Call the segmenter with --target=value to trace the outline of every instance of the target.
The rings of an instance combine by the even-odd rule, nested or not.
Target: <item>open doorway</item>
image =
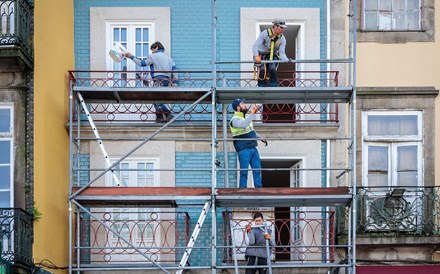
[[[276,248],[275,255],[275,259],[278,261],[290,261],[292,258],[291,246],[298,242],[300,237],[299,232],[298,225],[295,221],[297,219],[297,208],[293,207],[275,207],[274,212],[276,235],[277,238],[275,239],[277,246],[282,246]],[[262,170],[262,181],[263,187],[300,187],[300,170],[302,162],[300,159],[261,159],[262,168],[288,168],[288,170],[276,170],[272,171],[266,170]]]
[[[263,104],[263,122],[268,123],[294,123],[297,117],[294,104]],[[287,24],[289,26],[284,31],[283,35],[286,37],[286,54],[288,58],[297,59],[300,51],[299,35],[300,31],[300,25],[296,24],[295,25]],[[294,76],[296,69],[295,64],[287,63],[280,63],[278,70],[278,86],[282,87],[295,86]],[[272,27],[272,24],[260,24],[259,26],[260,32]]]

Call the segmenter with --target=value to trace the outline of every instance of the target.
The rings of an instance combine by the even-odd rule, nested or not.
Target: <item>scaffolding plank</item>
[[[247,102],[252,103],[345,103],[349,102],[353,92],[353,87],[268,87],[262,88],[226,87],[224,88],[217,88],[216,91],[219,103],[229,103],[236,98],[245,98]]]
[[[217,190],[216,202],[219,207],[248,207],[252,206],[267,207],[277,207],[324,206],[344,206],[349,204],[352,198],[348,187],[316,188],[307,187],[303,188],[268,188],[251,188],[235,189],[225,188]]]
[[[216,201],[217,205],[222,207],[279,206],[287,207],[294,206],[327,206],[348,205],[352,197],[348,187],[324,188],[248,188],[244,189],[238,188],[221,188],[216,190]],[[160,206],[175,207],[177,204],[176,200],[200,200],[203,204],[203,200],[211,200],[211,188],[160,187],[90,187],[74,198],[82,204],[97,206],[108,206],[112,205],[125,206]],[[80,188],[73,188],[74,192]]]

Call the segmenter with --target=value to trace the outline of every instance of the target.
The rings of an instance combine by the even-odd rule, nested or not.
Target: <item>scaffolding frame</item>
[[[178,274],[187,269],[210,269],[213,274],[219,269],[233,269],[237,270],[241,267],[236,264],[228,266],[217,265],[217,208],[246,207],[252,202],[260,206],[320,206],[324,207],[342,205],[348,209],[348,243],[342,246],[347,248],[347,263],[341,264],[327,263],[306,265],[297,263],[273,264],[269,268],[294,267],[344,267],[352,274],[356,274],[356,161],[356,12],[357,0],[349,0],[349,24],[348,59],[292,60],[297,63],[344,63],[347,67],[349,85],[345,87],[285,88],[266,88],[262,89],[237,87],[236,88],[220,87],[216,85],[217,65],[224,63],[249,63],[253,61],[212,61],[212,87],[208,89],[184,89],[183,92],[196,91],[200,97],[146,138],[140,138],[141,143],[112,164],[108,161],[107,168],[85,185],[78,187],[74,186],[73,178],[74,172],[73,164],[75,149],[81,148],[81,123],[78,116],[75,130],[74,112],[82,107],[96,137],[88,140],[97,140],[107,161],[108,156],[102,142],[107,138],[101,138],[95,124],[87,111],[86,101],[82,95],[100,91],[114,93],[116,103],[121,99],[117,92],[130,92],[131,88],[122,88],[78,87],[74,85],[74,79],[70,80],[69,123],[70,155],[71,163],[69,185],[69,273],[85,270],[122,270],[159,269],[166,273],[176,269]],[[91,188],[91,185],[108,172],[114,173],[115,167],[149,141],[168,127],[186,112],[210,96],[212,109],[211,122],[211,182],[210,193],[200,190],[197,197],[201,198],[205,204],[187,247],[178,266],[162,266],[133,246],[138,253],[152,263],[153,267],[142,266],[138,267],[123,266],[111,268],[101,267],[82,267],[78,256],[75,264],[73,242],[79,243],[79,236],[74,227],[75,212],[82,210],[101,223],[85,206],[94,205],[89,201],[109,201],[108,206],[121,205],[125,201],[118,201],[111,195],[84,195],[85,191]],[[232,140],[227,137],[227,115],[223,115],[222,124],[222,138],[217,137],[217,105],[222,103],[222,113],[227,113],[226,104],[237,97],[245,97],[250,103],[277,103],[281,102],[294,103],[312,102],[321,103],[348,103],[348,137],[343,139],[348,141],[348,167],[341,170],[350,174],[349,184],[343,192],[319,194],[315,192],[307,194],[289,193],[285,195],[276,195],[270,192],[264,194],[250,190],[229,190],[228,172],[240,170],[228,168],[227,142]],[[191,267],[185,266],[209,208],[212,216],[211,231],[211,267]],[[192,200],[187,194],[176,193],[172,191],[155,198],[144,193],[137,197],[139,203],[146,207],[155,207],[159,204],[179,200]],[[216,5],[217,0],[211,0],[212,8],[212,56],[216,57],[217,22]],[[219,142],[223,142],[224,161],[225,165],[223,169],[217,165],[217,150]],[[217,174],[220,170],[224,172],[225,189],[219,189],[217,185]],[[108,228],[128,244],[131,245],[129,241],[117,231]],[[176,88],[161,88],[160,92],[175,92]],[[148,92],[153,88],[140,88],[137,92]],[[298,138],[299,139],[316,140],[322,137]],[[146,197],[153,198],[149,201],[139,202]],[[103,102],[114,101],[104,97]],[[76,157],[76,166],[79,166],[79,157]],[[78,133],[74,138],[74,131]],[[97,98],[92,98],[92,103]],[[278,140],[283,138],[273,138]]]

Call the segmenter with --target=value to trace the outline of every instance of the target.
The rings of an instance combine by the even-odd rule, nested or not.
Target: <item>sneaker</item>
[[[166,121],[166,116],[163,114],[156,113],[156,123],[161,123]]]
[[[164,120],[167,121],[171,120],[174,116],[172,113],[169,112],[164,115],[165,116]]]

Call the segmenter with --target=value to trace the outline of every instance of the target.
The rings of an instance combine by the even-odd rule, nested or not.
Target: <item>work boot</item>
[[[167,121],[171,120],[174,116],[174,115],[170,113],[172,112],[166,112],[164,116],[165,116],[165,121]]]
[[[161,123],[166,121],[166,115],[162,113],[156,113],[156,123]]]

